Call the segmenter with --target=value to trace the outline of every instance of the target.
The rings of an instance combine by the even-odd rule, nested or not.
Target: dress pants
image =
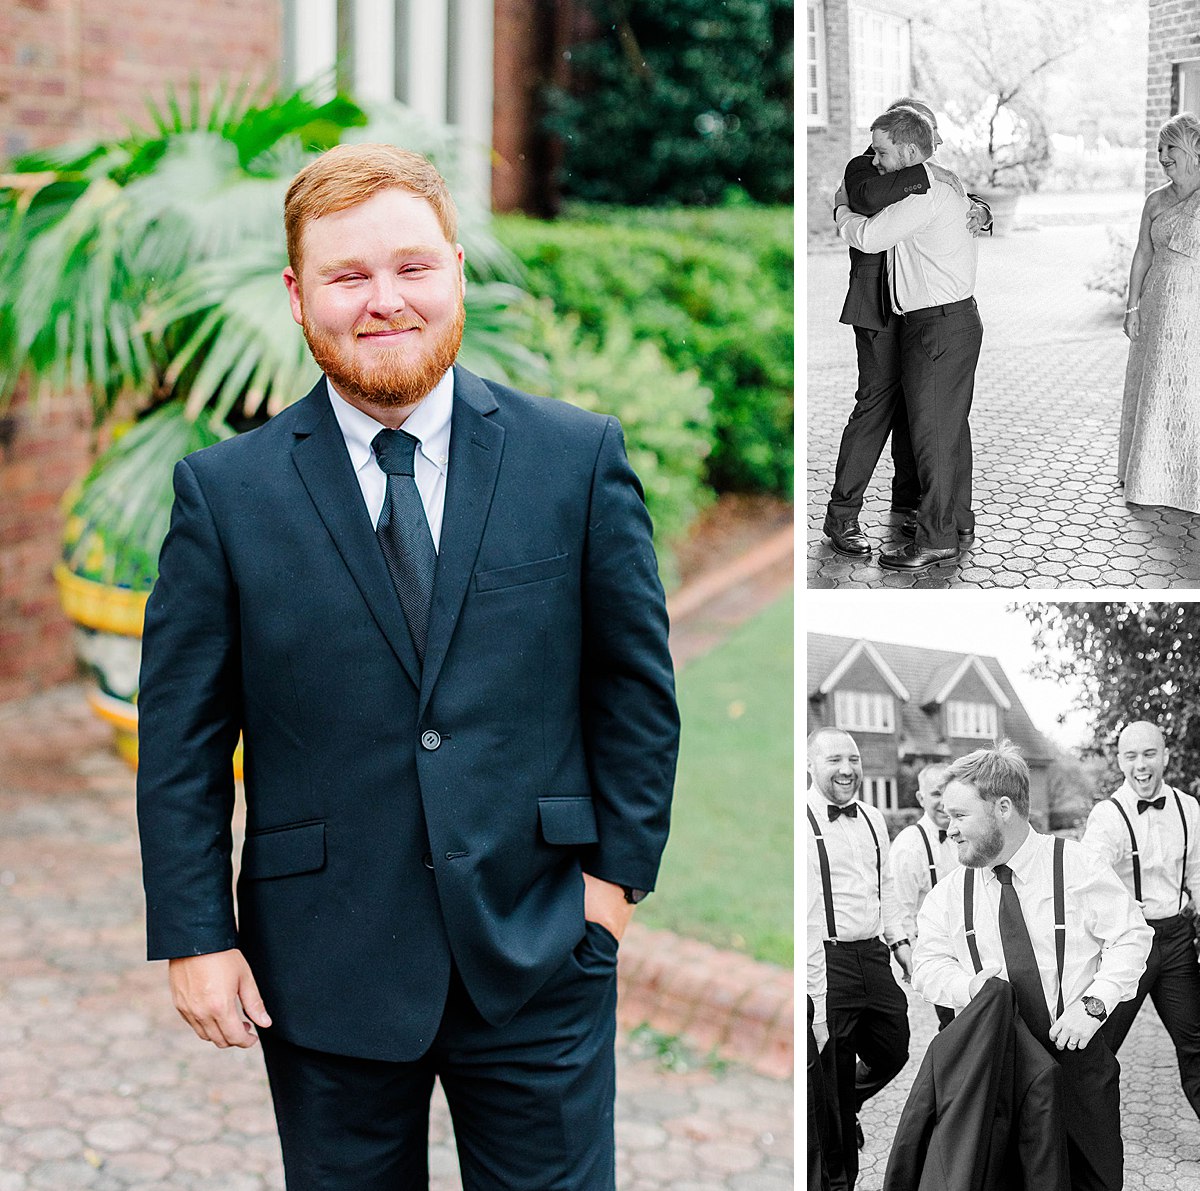
[[[1148,993],[1175,1048],[1183,1091],[1196,1115],[1200,1118],[1200,967],[1193,944],[1193,927],[1190,919],[1178,915],[1167,919],[1150,921],[1154,936],[1146,967],[1133,1000],[1119,1003],[1101,1029],[1114,1053],[1119,1049]]]
[[[876,331],[854,326],[859,382],[852,411],[842,435],[833,487],[826,511],[834,521],[857,517],[861,511],[865,494],[890,433],[894,473],[892,481],[891,502],[893,508],[917,508],[920,498],[920,487],[901,382],[900,318],[892,314],[885,329]]]
[[[831,1039],[824,1053],[827,1097],[835,1112],[828,1161],[831,1187],[852,1191],[858,1174],[858,1154],[855,1136],[856,1115],[864,1102],[892,1081],[908,1060],[909,1030],[907,998],[892,974],[889,948],[878,938],[854,942],[826,942],[827,1013]]]
[[[288,1191],[417,1191],[428,1186],[428,1105],[435,1077],[440,1079],[452,1115],[464,1191],[613,1191],[615,1184],[614,1107],[617,942],[604,927],[588,922],[585,935],[566,962],[508,1024],[495,1028],[479,1017],[455,969],[441,1024],[426,1055],[410,1063],[323,1054],[260,1032],[278,1124]]]
[[[1119,1066],[1101,1029],[1082,1050],[1058,1050],[1047,1040],[1045,1045],[1062,1070],[1064,1124],[1071,1181],[1069,1191],[1123,1191],[1123,1146],[1120,1124]]]
[[[941,549],[956,547],[958,533],[975,531],[972,507],[972,451],[968,418],[972,402],[975,372],[984,333],[974,298],[962,302],[906,313],[900,337],[901,374],[922,495],[917,516],[916,545]]]
[[[828,1109],[821,1058],[813,1031],[814,1006],[812,999],[807,997],[807,1185],[808,1191],[831,1191],[825,1155],[829,1145],[829,1128]]]

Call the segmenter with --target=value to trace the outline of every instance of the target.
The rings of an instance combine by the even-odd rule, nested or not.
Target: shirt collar
[[[1126,805],[1127,809],[1136,810],[1141,797],[1131,786],[1126,780],[1116,793]],[[1155,797],[1170,797],[1172,789],[1164,779]]]
[[[447,469],[454,388],[453,369],[449,369],[430,392],[416,407],[403,424],[404,431],[418,439],[422,455],[444,475]],[[350,403],[338,393],[332,381],[326,376],[326,385],[332,406],[356,472],[374,460],[372,441],[383,425],[371,416]]]
[[[1025,839],[1017,850],[1006,863],[1022,886],[1030,881],[1040,858],[1043,841],[1049,838],[1038,833],[1031,826]],[[998,880],[993,870],[995,866],[988,866],[989,874],[993,880]]]

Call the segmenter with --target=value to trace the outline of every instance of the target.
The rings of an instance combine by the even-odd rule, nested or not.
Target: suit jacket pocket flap
[[[485,591],[540,581],[556,577],[567,572],[568,555],[564,553],[548,558],[512,566],[480,572],[475,575],[476,590]]]
[[[325,823],[311,822],[294,826],[272,829],[247,836],[242,855],[242,875],[250,879],[265,879],[315,871],[323,867],[325,862]]]
[[[555,797],[538,799],[539,818],[543,837],[547,843],[558,845],[583,845],[599,842],[594,805],[590,796],[576,797]]]

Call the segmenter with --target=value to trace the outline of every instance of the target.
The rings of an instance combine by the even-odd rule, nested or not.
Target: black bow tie
[[[844,805],[829,804],[828,809],[828,818],[830,822],[834,821],[841,815],[856,818],[858,811],[856,803],[852,802]]]
[[[938,840],[939,844],[944,843],[947,837],[947,832],[943,829],[939,829],[938,834]]]
[[[1165,795],[1157,798],[1158,799],[1139,800],[1137,809],[1140,815],[1151,808],[1158,810],[1164,809],[1166,800]]]

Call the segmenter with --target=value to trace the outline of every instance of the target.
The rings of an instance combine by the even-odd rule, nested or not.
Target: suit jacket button
[[[422,862],[425,867],[430,870],[434,869],[433,859],[431,853],[426,853],[422,858]]]
[[[420,737],[422,747],[429,751],[433,751],[439,748],[442,741],[440,734],[434,730],[426,730]]]

